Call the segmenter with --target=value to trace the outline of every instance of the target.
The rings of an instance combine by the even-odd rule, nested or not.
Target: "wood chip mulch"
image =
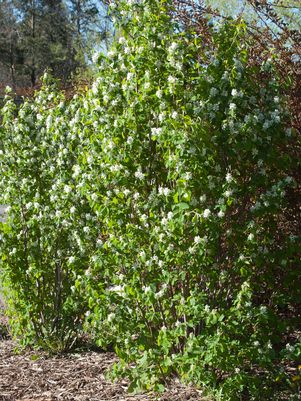
[[[112,353],[102,353],[89,351],[49,357],[46,353],[34,351],[25,351],[20,354],[14,353],[15,345],[11,340],[1,340],[0,345],[0,401],[129,401],[205,401],[200,391],[194,388],[185,386],[176,381],[170,384],[164,393],[159,395],[149,394],[142,394],[134,395],[127,392],[128,383],[124,380],[114,384],[105,378],[105,372],[116,360],[116,356]]]

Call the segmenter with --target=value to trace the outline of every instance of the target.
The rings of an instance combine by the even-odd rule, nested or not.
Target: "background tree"
[[[72,40],[71,32],[68,20],[67,11],[62,1],[42,0],[17,0],[15,4],[15,10],[18,14],[20,19],[19,27],[20,33],[20,47],[23,54],[24,60],[22,68],[26,81],[29,78],[31,86],[35,86],[39,75],[48,67],[52,69],[54,75],[64,79],[68,78],[70,72],[76,68],[73,51],[71,46]]]
[[[1,0],[0,5],[0,74],[2,83],[19,87],[35,87],[41,74],[45,69],[50,68],[54,76],[61,79],[64,85],[75,75],[87,76],[91,66],[91,55],[107,41],[110,25],[105,6],[100,2],[89,0]]]
[[[103,2],[92,0],[68,0],[70,16],[74,38],[74,42],[77,52],[77,57],[81,62],[82,66],[86,64],[87,60],[91,60],[91,56],[95,49],[103,44],[108,45],[108,40],[110,28],[110,23],[107,14],[107,8]]]
[[[4,0],[0,1],[0,22],[1,20],[0,29],[0,79],[2,83],[10,82],[14,87],[16,78],[16,65],[20,60],[21,56],[16,45],[18,38],[18,34],[16,26],[16,19],[13,13],[12,6],[11,2]]]

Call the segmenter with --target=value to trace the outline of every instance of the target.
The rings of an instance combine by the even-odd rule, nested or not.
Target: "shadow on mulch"
[[[1,304],[1,298],[0,301],[0,341],[9,339],[10,335],[9,336],[8,321],[7,317],[5,317],[2,310],[3,310],[3,308]]]
[[[117,359],[114,353],[103,353],[92,351],[87,351],[79,353],[73,353],[50,357],[47,353],[27,350],[19,354],[14,353],[15,343],[10,340],[1,340],[0,345],[0,401],[102,401],[152,401],[156,400],[167,401],[205,401],[200,391],[192,387],[183,386],[176,380],[171,383],[163,394],[158,395],[150,394],[142,394],[134,395],[127,393],[128,384],[125,380],[114,384],[105,378],[105,372]]]

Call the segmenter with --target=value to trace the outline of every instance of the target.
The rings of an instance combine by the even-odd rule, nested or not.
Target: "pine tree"
[[[69,2],[70,14],[77,51],[78,59],[79,57],[84,65],[88,56],[88,59],[91,54],[95,49],[95,46],[99,46],[105,42],[106,45],[110,29],[110,23],[107,17],[107,10],[104,1],[88,0],[70,0]]]
[[[82,75],[89,65],[89,58],[107,37],[109,19],[106,16],[106,7],[96,0],[0,0],[0,72],[1,82],[18,87],[25,87],[30,86],[35,87],[43,71],[49,68],[54,76],[61,79],[65,83],[76,73],[81,72]]]
[[[23,72],[29,78],[31,86],[35,87],[39,75],[48,67],[52,69],[55,76],[65,79],[76,66],[72,52],[72,37],[69,25],[67,11],[63,1],[43,0],[17,0],[15,4],[20,16],[20,46],[22,50],[24,58]]]
[[[5,83],[10,83],[14,86],[16,82],[16,64],[21,61],[21,56],[16,44],[17,44],[18,32],[17,33],[16,19],[14,15],[12,9],[12,3],[6,0],[2,0],[0,3],[0,78],[1,82]]]

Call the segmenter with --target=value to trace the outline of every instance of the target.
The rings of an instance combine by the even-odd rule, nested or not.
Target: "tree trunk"
[[[31,86],[34,87],[35,87],[36,83],[36,69],[35,50],[36,24],[35,2],[35,0],[32,0],[31,5],[31,14],[32,12],[31,19],[31,26],[32,46],[32,54],[31,73]]]

